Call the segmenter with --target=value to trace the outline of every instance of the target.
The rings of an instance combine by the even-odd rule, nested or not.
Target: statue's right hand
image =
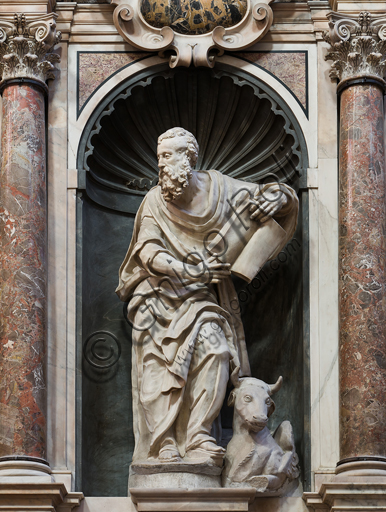
[[[230,269],[231,265],[228,263],[224,263],[220,261],[216,255],[212,255],[211,257],[201,263],[204,265],[205,271],[202,276],[201,281],[207,284],[211,283],[218,284],[221,280],[230,276]]]
[[[218,284],[221,280],[230,276],[230,264],[221,262],[217,255],[213,255],[197,264],[184,265],[184,278],[191,283],[196,283],[209,284],[211,283]]]

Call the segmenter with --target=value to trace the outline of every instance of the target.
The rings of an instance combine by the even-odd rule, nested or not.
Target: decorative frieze
[[[29,19],[23,14],[15,14],[13,22],[4,20],[0,20],[0,70],[3,81],[12,79],[23,78],[33,79],[44,83],[47,79],[54,78],[54,63],[60,60],[59,55],[53,52],[53,48],[61,39],[61,33],[56,31],[56,14],[52,13],[38,18]]]
[[[325,58],[333,61],[330,73],[330,78],[342,80],[365,77],[372,77],[382,81],[386,68],[386,16],[373,16],[368,12],[361,12],[358,17],[350,17],[345,15],[332,12],[328,14],[329,20],[329,32],[324,33],[324,38],[331,46],[329,52]]]

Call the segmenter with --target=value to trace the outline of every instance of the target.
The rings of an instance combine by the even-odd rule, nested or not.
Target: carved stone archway
[[[300,177],[306,170],[304,137],[292,113],[278,95],[266,85],[239,70],[234,74],[229,66],[217,64],[216,70],[201,69],[171,70],[164,65],[154,70],[141,73],[116,89],[103,101],[90,119],[83,133],[78,159],[78,170],[83,173],[82,181],[91,197],[99,192],[97,202],[114,209],[132,213],[133,194],[140,202],[144,194],[157,182],[158,170],[156,156],[156,143],[159,135],[173,126],[181,126],[192,132],[196,137],[200,146],[200,156],[196,167],[202,169],[216,169],[232,177],[255,183],[272,175],[298,189]],[[135,200],[135,211],[140,204]],[[113,206],[112,194],[116,198]]]

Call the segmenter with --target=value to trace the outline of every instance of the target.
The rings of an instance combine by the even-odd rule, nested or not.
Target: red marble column
[[[1,260],[0,335],[0,355],[1,365],[0,388],[0,457],[13,455],[44,458],[46,442],[46,395],[44,359],[45,355],[46,265],[46,178],[45,115],[44,94],[41,86],[17,84],[6,84],[3,94],[3,112],[1,145],[2,157],[0,180],[0,256]]]
[[[341,397],[340,434],[341,460],[356,457],[386,457],[386,269],[385,254],[386,219],[385,148],[383,86],[375,84],[352,84],[341,93],[340,136],[340,169],[339,184],[340,206],[340,389]]]

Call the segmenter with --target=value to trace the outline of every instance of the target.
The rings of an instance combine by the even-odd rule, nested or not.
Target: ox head
[[[258,379],[249,377],[243,378],[239,378],[239,366],[232,373],[231,378],[234,388],[230,394],[227,405],[235,407],[235,411],[242,423],[247,429],[255,432],[259,432],[266,427],[269,416],[275,411],[275,405],[271,397],[275,393],[281,388],[283,378],[279,377],[278,381],[274,384],[270,385]]]

